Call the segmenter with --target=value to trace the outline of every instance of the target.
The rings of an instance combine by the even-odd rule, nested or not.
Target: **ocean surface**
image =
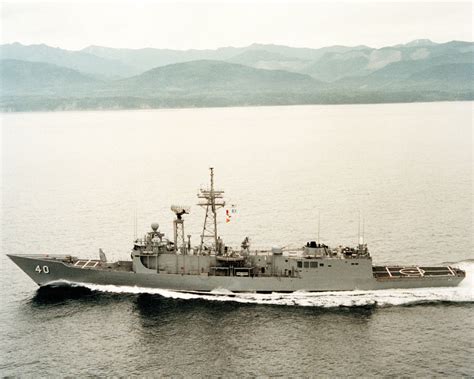
[[[474,376],[473,118],[473,102],[451,103],[265,107],[202,109],[2,114],[1,234],[0,375],[39,377],[62,376],[280,376],[285,377],[332,376],[441,376],[445,377]],[[237,210],[229,224],[220,219],[219,232],[226,244],[238,246],[249,235],[252,247],[299,246],[317,238],[319,218],[320,241],[331,246],[358,244],[359,214],[364,221],[364,235],[375,263],[437,264],[450,263],[466,270],[468,276],[459,288],[279,294],[230,296],[225,289],[203,296],[133,287],[94,286],[38,287],[6,257],[7,253],[61,253],[96,258],[101,247],[111,260],[128,258],[136,226],[140,237],[154,221],[171,237],[173,215],[170,204],[191,205],[191,214],[186,217],[186,232],[196,244],[205,213],[196,204],[197,190],[208,182],[209,166],[215,167],[217,186],[225,190],[228,204]]]

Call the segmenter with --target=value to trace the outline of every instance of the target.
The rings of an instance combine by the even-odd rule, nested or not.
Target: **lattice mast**
[[[214,189],[214,170],[211,166],[210,171],[210,189],[201,189],[198,194],[199,201],[198,205],[204,208],[206,212],[201,236],[200,251],[201,253],[204,247],[212,248],[212,244],[217,253],[218,240],[217,223],[217,210],[225,206],[225,202],[223,198],[224,191]]]

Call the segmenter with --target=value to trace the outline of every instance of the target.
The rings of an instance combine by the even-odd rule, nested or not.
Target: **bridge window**
[[[313,268],[317,268],[318,267],[318,263],[316,262],[310,262],[310,267]]]
[[[305,268],[309,268],[309,263],[311,262],[304,262],[304,266]]]
[[[300,261],[297,262],[297,267],[300,268],[302,268],[302,262]]]

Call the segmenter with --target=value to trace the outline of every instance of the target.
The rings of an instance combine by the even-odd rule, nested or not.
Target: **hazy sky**
[[[20,42],[26,44],[44,43],[69,49],[80,49],[92,44],[105,46],[137,48],[146,47],[185,49],[193,48],[198,49],[226,46],[244,46],[254,42],[282,44],[305,47],[318,47],[336,44],[353,45],[363,44],[375,47],[407,42],[414,39],[428,38],[440,43],[452,40],[472,40],[472,26],[473,12],[471,2],[446,2],[380,1],[374,2],[350,1],[341,2],[291,1],[165,1],[135,0],[35,1],[1,1],[1,43]]]

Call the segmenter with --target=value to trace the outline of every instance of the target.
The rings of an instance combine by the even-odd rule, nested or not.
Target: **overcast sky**
[[[35,44],[42,43],[69,49],[80,49],[92,44],[101,46],[136,48],[148,47],[182,49],[200,49],[227,46],[243,46],[256,42],[315,48],[334,44],[353,45],[363,44],[378,47],[407,42],[414,39],[427,38],[440,42],[455,40],[472,40],[472,26],[473,12],[471,2],[422,2],[402,1],[394,2],[382,1],[372,2],[350,1],[341,2],[291,1],[184,1],[118,0],[75,1],[65,0],[52,2],[15,0],[1,2],[1,43],[20,42],[24,44]]]

